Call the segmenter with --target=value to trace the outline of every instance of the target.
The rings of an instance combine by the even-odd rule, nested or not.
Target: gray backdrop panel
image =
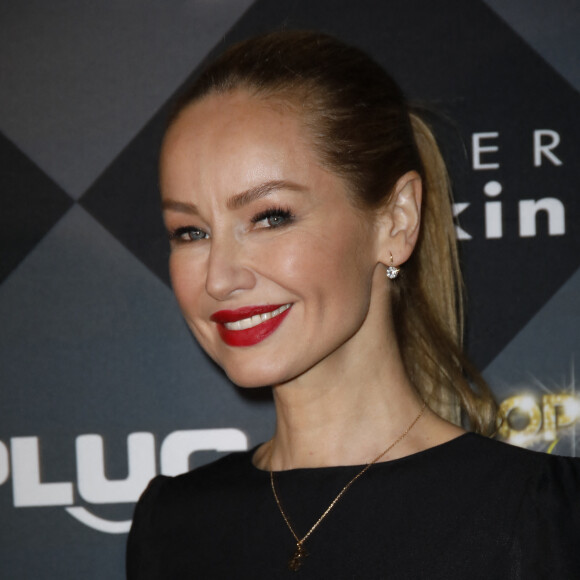
[[[431,117],[452,169],[462,230],[461,243],[469,295],[468,351],[485,372],[500,400],[515,410],[508,435],[521,445],[575,456],[578,412],[574,370],[580,343],[580,198],[578,194],[580,145],[579,4],[572,0],[492,0],[292,1],[263,0],[87,2],[29,0],[2,6],[0,20],[0,447],[0,579],[122,579],[124,546],[134,502],[148,474],[200,465],[226,451],[258,444],[272,433],[274,418],[268,391],[248,393],[234,387],[195,344],[179,314],[167,282],[167,249],[158,213],[156,158],[169,101],[207,56],[239,38],[281,26],[324,29],[366,49],[391,71],[412,99],[426,101],[439,112]],[[481,143],[499,148],[481,160],[500,166],[477,169],[473,161],[473,134],[497,133]],[[534,131],[545,131],[543,144],[558,135],[553,157],[534,165]],[[551,198],[551,214],[541,211],[535,220],[525,215],[526,203]],[[492,220],[488,203],[500,203],[501,221]],[[533,236],[524,235],[523,223],[536,228]],[[502,187],[498,196],[489,195],[494,182]]]

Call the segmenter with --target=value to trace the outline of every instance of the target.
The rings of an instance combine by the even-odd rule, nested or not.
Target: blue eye
[[[205,239],[209,237],[207,233],[200,229],[195,227],[180,227],[169,233],[169,240],[176,243],[199,241]]]
[[[271,215],[266,218],[266,222],[272,227],[276,227],[281,225],[285,222],[287,218],[285,216],[279,215]]]
[[[264,227],[273,228],[277,228],[288,224],[293,221],[294,217],[289,210],[280,208],[272,208],[259,213],[251,219],[253,224],[259,224],[260,222],[264,222]]]

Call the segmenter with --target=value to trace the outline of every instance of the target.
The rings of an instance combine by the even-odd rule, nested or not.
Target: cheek
[[[283,241],[267,256],[262,256],[260,271],[262,276],[278,281],[284,286],[300,295],[315,299],[307,304],[319,309],[321,313],[332,307],[353,309],[359,304],[364,309],[367,304],[375,265],[372,259],[372,250],[368,235],[356,229],[343,228],[328,231],[328,235],[297,235],[290,240]]]
[[[328,277],[333,275],[334,259],[326,244],[318,237],[310,235],[305,232],[293,232],[292,235],[282,237],[273,244],[269,244],[265,252],[263,247],[258,250],[251,260],[260,279],[274,284],[298,297],[315,297],[323,291],[328,282]]]
[[[332,284],[345,284],[349,287],[358,286],[371,274],[374,267],[372,260],[372,252],[368,237],[357,229],[337,228],[326,237],[311,241],[303,248],[302,257],[306,268],[314,279],[325,280],[325,285]]]
[[[370,303],[373,275],[375,268],[373,257],[372,242],[367,234],[357,229],[349,230],[344,228],[335,232],[331,244],[326,244],[324,249],[320,248],[318,263],[313,265],[313,276],[322,282],[321,289],[324,293],[325,307],[332,311],[332,317],[339,328],[343,325],[345,331],[349,332],[348,328],[359,325],[366,314]]]
[[[178,251],[171,254],[169,262],[169,270],[173,291],[184,319],[198,343],[212,359],[219,363],[216,357],[214,340],[207,322],[207,313],[204,309],[205,275],[203,261],[194,260],[184,252],[181,255]],[[206,324],[202,323],[206,319]]]

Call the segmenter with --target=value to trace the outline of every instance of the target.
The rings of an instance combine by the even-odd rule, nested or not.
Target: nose
[[[208,294],[216,300],[223,301],[229,298],[237,292],[253,288],[256,282],[254,271],[249,266],[244,247],[233,238],[228,240],[217,240],[213,238],[208,258],[205,287]]]

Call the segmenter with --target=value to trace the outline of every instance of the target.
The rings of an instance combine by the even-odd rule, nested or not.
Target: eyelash
[[[200,229],[196,227],[187,226],[177,228],[169,233],[168,237],[170,242],[179,243],[186,243],[203,240],[207,238],[207,234]],[[185,239],[184,235],[185,236],[194,233],[198,232],[204,236],[197,239]]]
[[[280,207],[267,209],[252,217],[251,224],[258,224],[259,222],[273,218],[282,218],[281,223],[270,223],[266,229],[274,229],[282,227],[291,223],[295,217],[290,210]],[[207,233],[199,228],[192,226],[187,226],[178,228],[168,233],[169,241],[175,243],[187,243],[200,241],[208,237]],[[188,238],[184,237],[193,235],[199,234],[203,236],[198,238]]]
[[[278,218],[282,218],[282,222],[277,224],[269,224],[269,228],[273,229],[282,227],[292,223],[295,217],[288,208],[276,207],[274,208],[270,208],[254,216],[251,220],[252,224],[256,224],[264,220],[267,220],[274,217]]]

